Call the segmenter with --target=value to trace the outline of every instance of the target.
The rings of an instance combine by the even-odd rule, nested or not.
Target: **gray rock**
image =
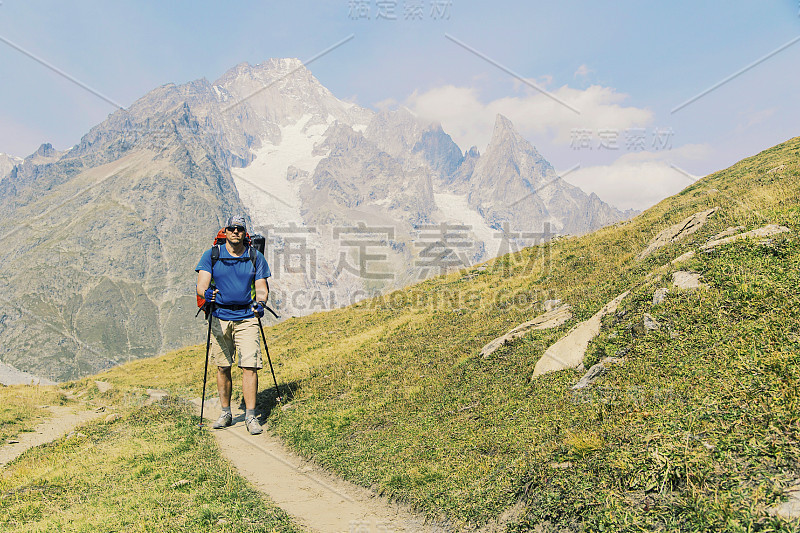
[[[768,237],[782,233],[788,232],[791,230],[787,227],[774,224],[770,224],[757,229],[743,233],[709,241],[701,247],[701,249],[707,251],[728,243],[748,238],[759,238]]]
[[[512,341],[525,335],[532,330],[539,330],[555,328],[560,326],[570,319],[572,315],[569,304],[550,310],[542,314],[531,320],[517,326],[502,336],[499,337],[486,344],[482,349],[479,355],[483,358],[488,358],[491,354],[502,346]]]
[[[607,372],[612,365],[624,363],[624,359],[617,357],[607,357],[591,367],[584,375],[570,390],[580,390],[588,387],[593,384],[596,380]]]
[[[703,285],[700,281],[701,274],[699,273],[684,271],[677,271],[673,273],[673,285],[680,289],[694,289],[702,287]]]
[[[659,324],[650,314],[646,313],[643,316],[643,326],[646,331],[655,331],[661,329]]]
[[[545,311],[550,311],[561,305],[562,301],[559,299],[552,299],[548,300],[544,300],[543,304]]]
[[[653,296],[652,301],[652,305],[659,305],[663,303],[666,299],[669,292],[667,288],[660,288],[655,290]]]
[[[787,521],[797,521],[800,517],[800,486],[797,485],[787,490],[788,496],[787,501],[772,507],[767,510],[770,515],[779,517]]]
[[[679,240],[699,230],[709,218],[713,216],[719,209],[718,206],[704,211],[696,213],[688,217],[680,222],[665,229],[658,233],[645,249],[638,255],[638,259],[643,259],[653,253],[660,248],[666,245]]]

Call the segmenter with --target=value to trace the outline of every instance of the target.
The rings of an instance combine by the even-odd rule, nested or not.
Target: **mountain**
[[[0,180],[7,176],[11,171],[15,165],[22,163],[22,159],[15,156],[7,155],[9,154],[0,153]]]
[[[0,221],[20,229],[9,234],[0,276],[9,290],[0,302],[0,361],[52,380],[72,378],[112,366],[125,359],[142,357],[195,342],[202,336],[202,323],[194,318],[194,265],[229,213],[247,212],[253,230],[268,236],[267,258],[273,270],[271,302],[285,315],[301,315],[346,304],[530,244],[556,232],[582,233],[624,218],[624,214],[560,180],[545,159],[500,116],[492,140],[482,156],[475,147],[463,153],[439,124],[422,122],[405,108],[375,112],[335,98],[297,59],[272,59],[258,65],[238,64],[212,83],[204,79],[160,86],[90,130],[77,145],[61,153],[47,143],[15,166],[0,183]]]

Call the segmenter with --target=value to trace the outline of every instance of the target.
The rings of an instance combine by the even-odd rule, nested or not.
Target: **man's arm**
[[[205,291],[209,288],[212,277],[211,278],[211,273],[203,270],[199,270],[198,272],[196,288],[196,292],[198,296],[204,297]],[[219,291],[215,290],[214,292],[215,294]]]
[[[255,282],[256,298],[255,298],[257,302],[262,302],[266,304],[268,296],[269,290],[266,278],[256,279]],[[198,288],[199,291],[199,285]]]

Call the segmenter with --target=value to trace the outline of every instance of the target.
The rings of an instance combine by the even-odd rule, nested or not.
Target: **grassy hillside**
[[[344,477],[414,505],[432,517],[449,520],[454,528],[482,527],[498,519],[507,530],[644,531],[790,531],[791,527],[766,513],[800,477],[798,382],[800,378],[800,241],[800,138],[796,138],[701,180],[630,221],[579,238],[568,237],[347,308],[287,321],[266,331],[280,381],[295,391],[287,409],[276,409],[267,374],[262,379],[261,407],[269,411],[268,425],[296,450]],[[625,360],[585,392],[569,390],[583,373],[570,369],[530,379],[543,350],[626,289],[631,291],[616,314],[606,317],[601,333],[591,344],[584,363],[587,368],[605,355],[624,355]],[[116,382],[122,391],[162,386],[187,397],[200,395],[203,346],[117,367],[98,378]],[[536,331],[484,359],[477,356],[483,344],[542,312],[545,300],[557,298],[571,305],[575,317],[558,329]],[[635,258],[657,232],[691,214],[717,206],[721,209],[700,231],[640,261]],[[753,229],[769,223],[785,225],[792,230],[762,243],[757,240],[726,245],[710,253],[699,252],[699,245],[731,225]],[[654,289],[671,286],[671,273],[679,268],[702,273],[703,288],[691,291],[671,289],[665,304],[651,305]],[[641,327],[643,313],[650,313],[662,327],[650,332]],[[678,267],[669,261],[690,250],[699,253]]]

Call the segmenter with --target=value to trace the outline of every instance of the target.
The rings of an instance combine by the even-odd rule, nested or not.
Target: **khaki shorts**
[[[210,353],[213,363],[219,367],[231,367],[234,361],[235,353],[239,353],[239,368],[263,368],[262,355],[259,339],[259,323],[256,317],[235,321],[229,321],[221,320],[215,317],[211,317],[212,322],[211,327]]]

